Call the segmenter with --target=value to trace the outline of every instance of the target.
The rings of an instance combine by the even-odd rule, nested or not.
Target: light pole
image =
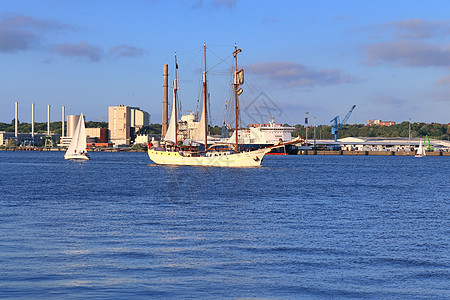
[[[312,117],[314,118],[314,150],[316,147],[316,116]]]

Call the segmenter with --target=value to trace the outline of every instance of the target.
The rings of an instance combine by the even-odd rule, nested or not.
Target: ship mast
[[[235,151],[239,153],[238,136],[238,126],[239,114],[238,93],[238,89],[240,85],[238,81],[238,71],[237,58],[237,54],[241,52],[243,50],[237,48],[236,43],[235,45],[235,50],[233,54],[235,61],[234,83],[235,113]]]
[[[208,121],[207,106],[207,91],[206,74],[207,70],[206,63],[206,45],[204,42],[204,63],[203,82],[204,99],[203,104],[203,112],[204,116],[201,116],[204,118],[205,142],[205,154],[207,150],[208,125]]]
[[[178,134],[177,108],[178,104],[177,103],[177,92],[178,88],[177,83],[177,71],[178,67],[177,62],[176,51],[175,54],[175,74],[173,92],[174,102],[174,106],[175,107],[171,108],[175,110],[174,116],[175,118],[175,147],[177,146],[178,140],[177,138]]]

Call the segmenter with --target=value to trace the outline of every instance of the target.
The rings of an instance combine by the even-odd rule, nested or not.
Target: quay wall
[[[362,156],[366,155],[373,156],[414,156],[416,152],[394,151],[356,151],[334,150],[299,150],[297,154],[300,155],[345,155]],[[450,152],[432,152],[426,151],[426,156],[450,156]]]

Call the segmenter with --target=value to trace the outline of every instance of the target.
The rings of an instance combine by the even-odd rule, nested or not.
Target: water
[[[0,152],[0,298],[50,298],[65,299],[106,298],[110,299],[141,298],[265,298],[272,299],[313,298],[370,298],[401,299],[422,298],[441,299],[450,297],[450,157],[402,157],[308,156],[266,157],[261,168],[240,169],[228,168],[166,167],[152,165],[145,153],[91,153],[91,161],[78,163],[63,160],[63,152]]]

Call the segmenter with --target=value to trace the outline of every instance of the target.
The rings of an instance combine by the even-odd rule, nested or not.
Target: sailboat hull
[[[90,158],[88,156],[79,154],[72,154],[70,155],[65,155],[64,157],[65,159],[78,160],[89,160]]]
[[[149,149],[148,152],[149,158],[155,163],[161,165],[172,165],[195,166],[227,167],[258,167],[260,166],[264,156],[271,149],[261,149],[253,151],[237,153],[227,154],[219,152],[215,153],[215,152],[208,153],[208,156],[200,156],[196,157],[190,156],[186,156],[179,152],[164,151]]]

